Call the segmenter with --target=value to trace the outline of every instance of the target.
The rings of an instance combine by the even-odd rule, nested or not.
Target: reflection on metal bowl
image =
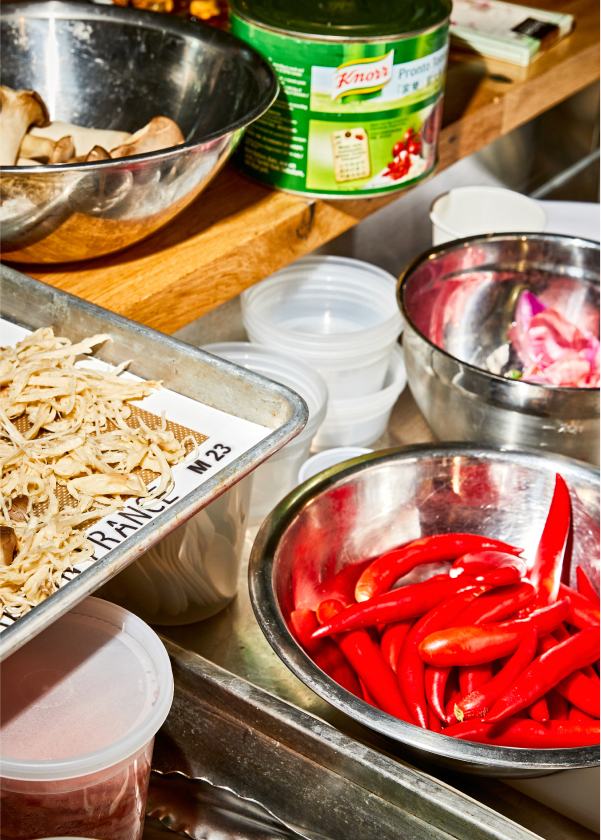
[[[433,248],[412,262],[400,278],[397,297],[406,323],[403,342],[409,384],[415,400],[436,436],[440,439],[538,447],[595,463],[599,463],[599,389],[555,387],[513,380],[489,371],[489,356],[508,342],[507,331],[513,320],[519,292],[528,289],[550,301],[577,325],[586,324],[599,335],[599,243],[549,234],[498,234],[470,237]]]
[[[311,595],[323,578],[421,535],[453,531],[481,533],[524,547],[527,558],[535,552],[553,491],[556,471],[561,473],[570,487],[574,521],[573,564],[589,570],[599,557],[599,475],[596,469],[561,456],[450,444],[438,446],[421,446],[366,455],[319,473],[284,499],[265,521],[254,543],[250,563],[250,593],[256,617],[270,645],[294,674],[321,697],[356,721],[389,738],[385,750],[406,758],[412,751],[460,770],[494,776],[537,776],[564,769],[597,765],[599,748],[545,749],[522,749],[467,742],[422,729],[390,716],[341,688],[308,657],[289,632],[286,620],[302,594],[303,606],[311,606]]]
[[[3,85],[37,90],[47,104],[52,118],[87,126],[135,131],[156,115],[168,115],[180,125],[187,142],[171,149],[96,163],[1,167],[0,176],[3,258],[28,263],[48,263],[88,259],[116,251],[143,239],[167,223],[199,194],[231,154],[245,127],[265,111],[276,97],[277,83],[271,69],[256,53],[229,35],[214,29],[161,15],[110,6],[55,1],[3,5],[0,23]]]

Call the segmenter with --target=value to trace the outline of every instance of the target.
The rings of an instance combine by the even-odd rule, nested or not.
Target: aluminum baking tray
[[[308,415],[306,404],[295,392],[264,377],[33,279],[2,264],[0,268],[0,344],[9,344],[23,331],[52,325],[56,333],[75,341],[97,333],[109,334],[112,340],[103,345],[94,357],[112,366],[130,359],[129,373],[142,378],[162,380],[164,387],[155,410],[159,412],[167,394],[167,417],[208,436],[177,470],[176,486],[182,489],[154,506],[151,520],[139,521],[135,531],[121,529],[120,540],[101,540],[94,561],[85,568],[66,575],[57,591],[25,615],[15,620],[5,616],[0,627],[0,661],[89,594],[98,588],[164,537],[246,475],[298,433],[305,425]]]
[[[167,826],[192,838],[305,838],[309,840],[446,840],[534,840],[540,836],[434,777],[355,740],[329,724],[191,652],[166,641],[175,677],[175,694],[171,711],[156,740],[147,813]],[[144,837],[156,836],[156,826],[151,818]],[[256,833],[244,828],[251,820]]]

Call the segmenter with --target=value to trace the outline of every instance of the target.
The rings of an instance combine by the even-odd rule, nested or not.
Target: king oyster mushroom
[[[43,163],[63,163],[67,162],[73,158],[75,154],[75,148],[72,137],[70,135],[62,137],[55,141],[48,138],[40,137],[31,133],[27,133],[24,137],[19,150],[19,158],[24,158],[29,159]]]
[[[45,138],[56,141],[66,136],[72,137],[75,147],[75,157],[85,159],[89,152],[96,146],[109,150],[128,141],[132,135],[128,132],[84,127],[60,121],[54,121],[42,127],[36,127],[30,132],[34,137]]]
[[[130,136],[128,141],[116,147],[110,147],[111,158],[125,157],[159,150],[182,144],[185,138],[176,122],[166,116],[158,116],[153,118],[143,127]]]
[[[33,125],[41,127],[48,124],[49,118],[47,109],[39,94],[32,90],[15,90],[5,86],[0,86],[0,166],[12,166],[16,164],[22,141],[29,128]]]

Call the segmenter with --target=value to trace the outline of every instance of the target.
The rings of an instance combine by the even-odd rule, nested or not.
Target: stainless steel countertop
[[[217,615],[199,624],[158,629],[162,634],[188,650],[194,651],[234,673],[315,715],[362,742],[393,756],[405,759],[401,747],[365,729],[324,702],[293,675],[275,655],[261,633],[251,608],[247,583],[247,560],[256,530],[247,531],[244,561],[241,565],[238,596],[227,608]],[[501,781],[461,775],[424,762],[421,768],[514,820],[548,840],[587,840],[597,835]],[[432,441],[433,437],[407,389],[395,406],[387,432],[373,445],[374,449]],[[544,790],[545,778],[535,782]],[[591,814],[599,810],[591,807]]]

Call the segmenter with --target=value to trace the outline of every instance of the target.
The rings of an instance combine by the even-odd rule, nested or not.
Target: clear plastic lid
[[[173,697],[173,678],[168,655],[156,633],[135,615],[111,603],[95,598],[88,598],[33,639],[0,665],[1,776],[12,779],[47,781],[77,777],[103,770],[135,754],[151,740],[167,716]]]

